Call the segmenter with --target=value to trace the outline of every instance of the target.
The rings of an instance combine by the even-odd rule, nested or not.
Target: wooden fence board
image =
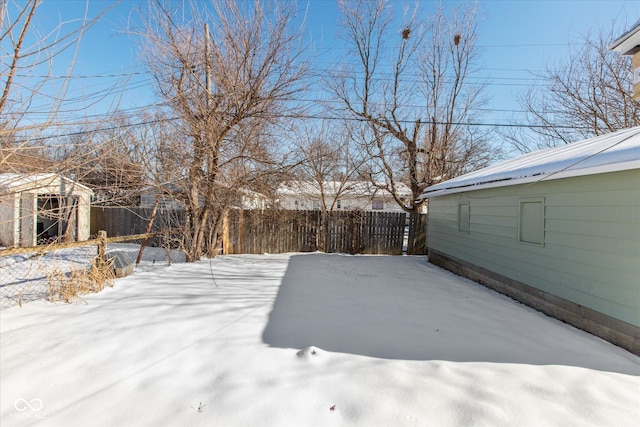
[[[233,209],[228,212],[223,225],[223,246],[225,254],[306,252],[317,251],[359,254],[402,254],[407,214],[369,211],[344,211],[324,213],[316,211],[258,210],[243,210]],[[99,230],[106,230],[109,236],[120,236],[144,233],[153,208],[131,208],[91,207],[91,229],[93,235]],[[414,215],[409,217],[409,237],[407,254],[426,254],[426,215]],[[183,210],[167,210],[159,209],[151,231],[160,232],[169,228],[178,228],[184,224],[185,214]]]
[[[145,233],[150,218],[153,212],[153,208],[133,207],[113,207],[91,206],[91,235],[95,235],[100,230],[105,230],[109,236],[124,236]],[[176,210],[158,209],[156,215],[151,232],[159,232],[171,228],[177,228],[183,224],[185,220],[184,210]]]
[[[270,253],[303,252],[319,250],[329,253],[335,252],[357,254],[402,254],[402,249],[406,214],[399,213],[349,211],[322,213],[318,211],[297,211],[275,210],[254,211],[230,210],[226,219],[223,236],[225,253]]]
[[[409,255],[427,255],[427,243],[426,239],[427,227],[427,214],[411,214],[409,218],[409,231],[407,253]]]

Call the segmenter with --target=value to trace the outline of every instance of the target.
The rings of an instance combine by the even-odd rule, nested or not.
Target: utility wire
[[[57,138],[91,134],[99,132],[126,128],[130,128],[164,122],[181,120],[179,117],[170,117],[120,125],[81,131],[70,132],[60,134],[41,136],[15,141],[16,144],[53,139]],[[542,128],[581,130],[591,129],[588,127],[573,126],[563,125],[536,125],[509,123],[493,123],[471,122],[450,122],[427,120],[421,120],[421,124],[444,125],[469,126],[480,127],[527,128],[531,129]],[[312,119],[332,121],[366,122],[366,119],[350,117],[346,118],[332,116],[314,115],[294,114],[296,115],[260,116],[259,118],[269,119],[282,118]],[[399,123],[412,124],[416,122],[413,120],[398,120]]]

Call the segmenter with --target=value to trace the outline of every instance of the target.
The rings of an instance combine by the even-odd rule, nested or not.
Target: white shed
[[[88,240],[90,232],[90,205],[93,190],[68,178],[53,173],[29,174],[8,174],[0,174],[0,245],[8,247],[23,246],[33,246],[56,239],[71,240]]]

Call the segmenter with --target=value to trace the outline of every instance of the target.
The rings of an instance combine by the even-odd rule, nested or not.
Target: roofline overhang
[[[77,190],[81,192],[86,193],[90,196],[94,196],[95,194],[93,190],[85,185],[80,183],[60,174],[54,173],[36,173],[30,174],[26,173],[24,174],[15,174],[16,178],[14,182],[9,181],[8,183],[0,184],[0,192],[3,194],[9,194],[19,192],[27,192],[49,186],[56,180],[62,181],[73,190]],[[63,193],[70,196],[73,192]],[[64,194],[62,193],[53,193],[56,194]],[[23,181],[26,177],[27,181]]]
[[[609,50],[616,51],[625,56],[632,55],[640,51],[640,21],[628,31],[609,45]]]
[[[577,177],[598,174],[640,169],[640,160],[630,160],[632,161],[623,162],[616,164],[616,169],[612,171],[609,165],[602,165],[586,168],[572,169],[554,173],[534,175],[520,178],[506,179],[498,181],[485,182],[469,185],[462,185],[455,187],[442,188],[431,191],[427,188],[423,194],[418,199],[424,199],[444,195],[482,190],[503,187],[535,183],[545,181],[550,181],[565,178]]]

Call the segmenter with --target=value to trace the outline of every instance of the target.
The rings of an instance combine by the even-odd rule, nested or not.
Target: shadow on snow
[[[566,365],[636,375],[640,374],[640,367],[631,354],[600,339],[555,320],[471,281],[461,278],[428,263],[425,257],[359,256],[315,253],[291,256],[263,336],[263,341],[273,347],[301,349],[311,345],[330,351],[389,359],[508,363],[540,365]]]

